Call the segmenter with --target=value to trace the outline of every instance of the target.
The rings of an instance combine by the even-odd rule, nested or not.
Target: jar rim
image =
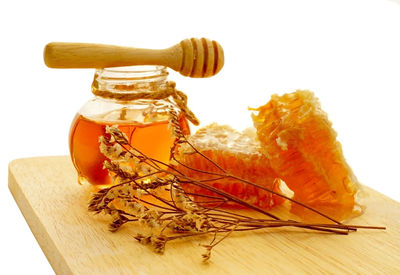
[[[154,65],[136,65],[134,66],[112,67],[99,69],[95,70],[101,72],[120,73],[148,73],[161,71],[166,70],[166,66]]]
[[[168,72],[166,66],[152,65],[139,65],[137,66],[113,67],[100,69],[96,69],[95,74],[95,78],[99,81],[157,81],[164,80],[168,76]]]

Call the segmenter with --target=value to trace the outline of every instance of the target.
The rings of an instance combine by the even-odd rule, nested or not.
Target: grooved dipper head
[[[212,76],[216,74],[220,71],[224,64],[224,53],[222,47],[216,41],[212,41],[208,39],[204,38],[200,39],[196,38],[182,40],[180,44],[181,45],[183,54],[181,67],[179,71],[182,75],[186,76],[202,78],[200,77],[208,77]]]

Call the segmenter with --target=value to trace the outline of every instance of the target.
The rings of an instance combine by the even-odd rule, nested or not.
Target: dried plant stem
[[[236,180],[263,190],[275,195],[283,198],[301,206],[321,216],[338,224],[340,224],[340,222],[309,206],[305,204],[295,200],[289,197],[274,191],[270,189],[265,187],[246,180],[235,176],[231,174],[224,171],[224,175],[223,175],[216,173],[204,171],[190,167],[184,164],[175,158],[173,159],[178,162],[181,165],[188,169],[198,172],[202,173],[211,174],[220,177],[216,180],[220,179],[224,179],[229,178]],[[200,181],[192,182],[194,181],[190,182],[190,183],[194,184],[199,182]],[[203,188],[204,188],[204,186],[200,186],[201,185],[195,184]],[[207,159],[212,162],[208,157]],[[214,191],[210,188],[210,191]],[[186,140],[189,145],[190,143]],[[192,148],[194,148],[193,145]],[[197,149],[196,152],[198,152]]]
[[[321,216],[322,216],[327,219],[336,223],[337,224],[341,224],[340,222],[325,214],[305,204],[295,200],[289,197],[282,194],[276,192],[270,189],[257,184],[251,182],[240,178],[230,174],[227,174],[226,177],[234,179],[242,182],[247,184],[261,189],[270,193],[281,197],[292,202],[301,206],[316,213]]]

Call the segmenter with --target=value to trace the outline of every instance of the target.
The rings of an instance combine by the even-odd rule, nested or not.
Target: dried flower
[[[320,224],[307,224],[291,220],[283,220],[267,212],[240,199],[197,180],[188,177],[173,167],[180,162],[173,156],[181,146],[185,146],[204,157],[219,169],[220,173],[213,173],[210,177],[230,177],[266,191],[270,191],[263,187],[229,174],[201,153],[191,144],[187,140],[182,131],[176,111],[170,110],[170,124],[173,134],[174,142],[171,148],[171,160],[169,164],[154,160],[137,150],[130,144],[126,135],[115,126],[106,126],[106,135],[99,137],[100,150],[108,159],[104,164],[104,168],[108,170],[114,183],[111,187],[100,190],[92,196],[88,206],[88,210],[97,214],[102,213],[110,215],[113,219],[109,227],[110,231],[115,232],[122,226],[132,222],[139,223],[145,232],[150,230],[152,234],[138,233],[134,238],[142,244],[151,246],[158,253],[163,253],[167,242],[180,238],[186,238],[194,236],[213,236],[212,241],[206,245],[202,245],[206,250],[202,256],[204,261],[208,261],[211,256],[211,250],[222,241],[235,231],[246,231],[287,226],[296,227],[339,234],[346,234],[359,228],[385,229],[381,227],[355,226],[344,225],[309,207],[284,196],[280,195],[321,215],[336,223]],[[187,194],[181,186],[183,183],[196,185],[216,194],[215,196],[204,197],[208,199],[197,204],[193,199],[193,194]],[[218,207],[227,201],[232,201],[265,215],[266,219],[256,218]],[[219,234],[224,235],[217,240]]]
[[[166,243],[169,240],[167,236],[162,235],[154,236],[156,235],[145,236],[141,234],[137,234],[134,238],[144,245],[148,245],[152,247],[154,250],[156,252],[160,254],[164,253]]]
[[[114,232],[118,230],[122,225],[129,221],[130,220],[126,217],[120,214],[117,215],[117,216],[109,226],[109,230],[112,232]]]
[[[212,246],[208,245],[201,245],[206,248],[205,254],[204,252],[202,255],[201,255],[203,259],[204,262],[206,262],[210,259],[211,255]]]

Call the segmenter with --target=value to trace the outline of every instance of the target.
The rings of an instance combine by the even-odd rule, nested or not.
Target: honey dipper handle
[[[182,62],[182,48],[174,46],[168,49],[161,50],[145,49],[108,45],[87,43],[75,43],[53,42],[46,45],[44,52],[44,60],[46,65],[51,68],[100,68],[139,65],[162,65],[170,67],[175,70],[179,70]]]

